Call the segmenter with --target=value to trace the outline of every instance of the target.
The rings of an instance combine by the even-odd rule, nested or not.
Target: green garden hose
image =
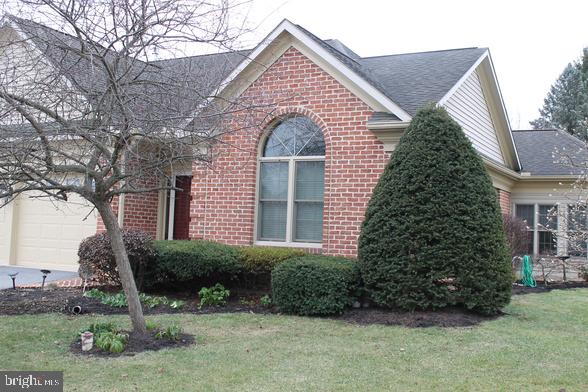
[[[536,287],[536,282],[533,278],[533,262],[531,256],[525,255],[522,262],[521,269],[521,279],[524,286],[531,287]]]

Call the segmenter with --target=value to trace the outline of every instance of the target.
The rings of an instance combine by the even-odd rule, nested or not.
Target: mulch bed
[[[36,289],[9,289],[0,291],[0,315],[17,315],[51,313],[60,313],[73,314],[73,309],[76,305],[81,307],[81,314],[97,314],[110,315],[127,313],[127,307],[118,308],[103,304],[97,299],[83,296],[80,289],[48,289],[44,290]],[[152,308],[144,306],[144,314],[149,315],[183,313],[204,314],[245,312],[264,313],[271,313],[276,311],[263,306],[258,302],[258,297],[246,297],[251,303],[245,304],[240,301],[241,296],[231,297],[226,305],[221,307],[205,307],[199,310],[196,295],[175,297],[168,296],[169,300],[178,299],[186,300],[186,304],[180,309],[174,309],[165,304]]]
[[[465,309],[456,307],[451,307],[437,310],[423,311],[408,311],[397,309],[366,308],[349,310],[340,316],[336,318],[350,323],[361,325],[371,325],[375,324],[384,325],[394,325],[403,326],[411,328],[434,327],[465,327],[477,325],[483,322],[495,319],[500,316],[495,316],[489,317],[470,312]]]
[[[548,292],[552,290],[557,290],[579,288],[588,288],[588,282],[582,281],[559,282],[549,283],[547,285],[543,282],[538,281],[536,287],[528,287],[518,284],[513,285],[512,291],[513,295],[517,295]]]
[[[0,315],[12,315],[54,313],[60,313],[72,314],[73,306],[80,306],[83,314],[127,314],[127,308],[117,308],[102,304],[98,299],[83,297],[80,289],[49,289],[45,290],[35,289],[0,290]],[[496,318],[482,316],[468,311],[462,308],[453,307],[434,311],[420,311],[408,312],[399,310],[370,307],[370,308],[351,309],[334,319],[361,325],[379,324],[384,325],[400,325],[410,327],[428,327],[433,326],[448,327],[471,326]],[[264,307],[259,302],[260,293],[243,292],[231,297],[226,305],[221,307],[206,307],[198,310],[198,302],[194,293],[188,293],[168,295],[169,299],[183,299],[187,303],[180,309],[173,309],[166,305],[162,305],[152,308],[144,307],[145,315],[184,313],[199,314],[232,313],[246,312],[260,314],[280,313],[278,309]],[[534,288],[513,284],[513,295],[545,292],[556,289],[588,288],[588,282],[564,282],[545,285],[541,282]],[[243,303],[242,298],[246,298],[248,303]]]
[[[81,346],[81,338],[78,338],[71,343],[70,350],[73,354],[84,356],[110,357],[127,356],[132,356],[138,353],[146,351],[157,351],[162,349],[186,347],[194,344],[195,340],[193,336],[188,334],[181,334],[178,340],[157,339],[153,338],[155,333],[152,333],[147,336],[143,336],[123,331],[121,332],[129,334],[129,339],[124,351],[121,353],[112,353],[103,351],[94,346],[91,350],[84,352]]]

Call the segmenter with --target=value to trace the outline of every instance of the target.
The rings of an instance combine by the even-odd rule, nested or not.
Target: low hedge
[[[283,312],[301,315],[324,315],[339,314],[353,302],[355,293],[358,289],[360,277],[357,262],[341,257],[309,255],[287,260],[277,265],[273,271],[271,276],[272,294],[274,302]]]
[[[243,268],[239,261],[239,253],[237,248],[231,246],[209,241],[196,240],[192,241],[182,240],[172,241],[155,241],[155,247],[157,254],[157,261],[149,275],[152,284],[162,284],[180,282],[188,282],[201,279],[213,281],[218,281],[235,278],[242,272]]]
[[[303,256],[307,253],[302,249],[288,248],[261,246],[248,246],[239,248],[239,260],[243,266],[246,272],[257,274],[271,273],[275,266],[284,261],[291,258]]]

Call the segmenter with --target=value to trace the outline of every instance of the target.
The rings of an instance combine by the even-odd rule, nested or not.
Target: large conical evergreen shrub
[[[368,207],[359,242],[359,262],[366,288],[374,301],[380,305],[414,309],[439,308],[449,305],[460,304],[484,314],[494,314],[509,302],[511,291],[511,275],[509,257],[501,219],[501,214],[495,191],[481,159],[457,123],[441,108],[430,106],[419,110],[401,139],[375,189]]]

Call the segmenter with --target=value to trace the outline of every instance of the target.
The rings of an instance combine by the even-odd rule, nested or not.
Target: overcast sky
[[[521,1],[517,0],[471,0],[467,1],[449,0],[440,1],[422,0],[254,0],[249,8],[248,22],[250,26],[258,26],[251,39],[261,39],[268,33],[284,18],[301,25],[323,39],[337,38],[361,56],[370,56],[477,46],[490,48],[491,53],[513,129],[529,128],[528,122],[538,116],[538,111],[549,88],[567,64],[580,56],[583,47],[588,46],[588,0]]]

